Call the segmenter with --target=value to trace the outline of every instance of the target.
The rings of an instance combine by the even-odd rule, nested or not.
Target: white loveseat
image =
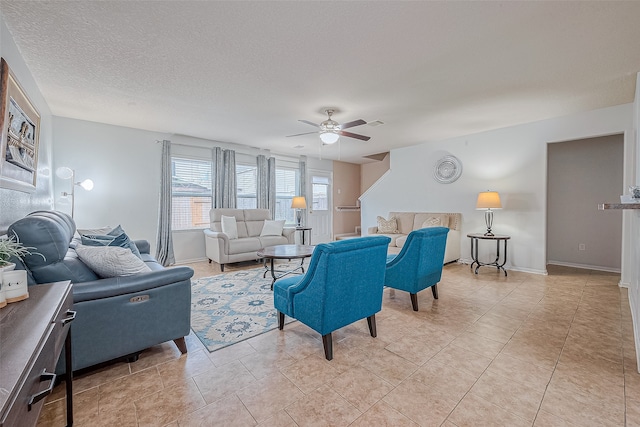
[[[390,212],[386,219],[396,218],[398,232],[393,234],[378,233],[378,227],[368,227],[368,235],[384,235],[390,237],[391,241],[389,245],[389,253],[399,253],[406,240],[409,233],[414,230],[426,227],[428,225],[438,225],[450,228],[447,238],[444,261],[445,264],[460,259],[460,245],[461,213],[437,213],[415,212]]]
[[[269,246],[287,244],[294,244],[295,227],[284,227],[281,235],[271,235],[261,236],[265,220],[271,220],[269,209],[234,209],[220,208],[210,210],[210,229],[204,229],[206,255],[210,263],[213,261],[220,264],[221,270],[224,271],[224,264],[258,259],[256,252],[260,249]],[[233,239],[223,232],[221,222],[222,216],[235,217],[238,237]]]

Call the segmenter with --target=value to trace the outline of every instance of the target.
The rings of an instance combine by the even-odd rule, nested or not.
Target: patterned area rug
[[[277,313],[273,304],[273,292],[270,288],[272,280],[269,272],[263,279],[264,268],[260,268],[230,272],[211,277],[197,279],[192,284],[192,303],[191,326],[194,332],[207,348],[211,352],[277,328]],[[285,269],[291,264],[279,264],[276,268]],[[287,323],[294,320],[287,317]]]

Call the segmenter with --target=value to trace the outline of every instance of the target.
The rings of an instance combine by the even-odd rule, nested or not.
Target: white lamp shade
[[[495,191],[487,191],[485,192],[479,192],[477,200],[476,209],[502,209],[499,193]]]
[[[325,131],[320,133],[320,138],[324,144],[332,144],[338,141],[340,135],[332,131]]]
[[[73,170],[68,167],[64,166],[63,166],[56,169],[56,176],[61,179],[71,179],[73,176]]]
[[[307,208],[305,196],[294,196],[292,200],[291,208],[296,209],[305,209]]]
[[[92,180],[90,179],[86,179],[79,183],[78,183],[82,188],[88,191],[90,191],[94,188],[94,184]]]

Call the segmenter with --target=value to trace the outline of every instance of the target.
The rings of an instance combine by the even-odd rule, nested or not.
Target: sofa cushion
[[[395,247],[397,243],[397,239],[403,237],[403,236],[406,237],[406,235],[402,234],[379,234],[377,235],[382,235],[390,238],[392,240],[391,241],[388,246]]]
[[[250,252],[255,252],[262,248],[260,238],[256,237],[249,237],[245,238],[231,240],[229,242],[229,254],[240,254]]]
[[[389,215],[395,217],[397,221],[398,229],[397,233],[402,234],[409,234],[414,228],[414,222],[415,212],[390,212]]]
[[[121,276],[127,276],[151,271],[151,269],[139,258],[134,255],[129,249],[118,246],[95,246],[77,245],[76,252],[81,261],[91,268],[99,277],[105,278]]]
[[[442,219],[437,217],[430,217],[422,223],[421,228],[440,227],[444,224],[442,224]]]
[[[425,213],[421,212],[419,213],[415,213],[415,216],[413,225],[413,229],[418,229],[427,227],[429,225],[425,225],[425,221],[433,225],[430,226],[438,226],[449,227],[449,218],[446,214],[440,213]],[[437,223],[439,219],[439,224]]]
[[[392,216],[387,221],[384,217],[378,216],[377,219],[378,234],[394,234],[398,232],[397,222],[396,218]]]
[[[129,238],[120,225],[104,234],[85,234],[81,233],[81,244],[89,246],[118,246],[130,249],[133,254],[140,258],[141,258],[140,253],[135,243]]]
[[[261,237],[266,236],[282,236],[282,231],[286,220],[265,220],[262,230],[260,234]]]
[[[279,236],[263,236],[259,237],[259,239],[261,243],[261,248],[270,247],[268,246],[282,245],[289,244],[289,242],[287,238],[281,235]]]
[[[222,232],[226,234],[230,240],[238,239],[238,229],[237,225],[236,218],[232,216],[226,216],[222,215],[221,218],[221,224]]]

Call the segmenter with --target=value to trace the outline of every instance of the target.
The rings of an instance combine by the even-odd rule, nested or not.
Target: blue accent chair
[[[296,319],[313,329],[322,335],[326,360],[332,360],[333,354],[331,333],[336,330],[361,319],[367,318],[370,333],[372,337],[376,337],[375,313],[381,311],[384,283],[386,254],[390,238],[383,236],[373,236],[332,242],[317,245],[311,258],[309,266],[305,275],[284,278],[276,281],[274,285],[274,304],[279,316],[279,329],[283,330],[285,315]]]
[[[448,228],[444,227],[431,227],[412,231],[409,235],[399,254],[387,256],[385,286],[392,288],[409,292],[414,312],[418,310],[417,293],[422,290],[431,287],[434,299],[438,299],[437,284],[441,280]]]
[[[71,323],[72,370],[75,371],[125,356],[130,361],[137,360],[139,353],[149,347],[172,339],[180,351],[187,353],[185,338],[190,332],[191,286],[192,269],[185,266],[166,268],[159,264],[149,253],[149,242],[142,240],[135,241],[144,262],[152,271],[129,276],[105,278],[100,278],[77,257],[72,241],[76,228],[74,221],[69,215],[56,211],[36,211],[13,223],[8,230],[8,234],[18,236],[19,241],[45,257],[34,254],[26,256],[23,260],[16,260],[16,269],[26,269],[29,286],[58,281],[71,280],[76,319]],[[65,373],[64,357],[60,357],[56,372]]]

